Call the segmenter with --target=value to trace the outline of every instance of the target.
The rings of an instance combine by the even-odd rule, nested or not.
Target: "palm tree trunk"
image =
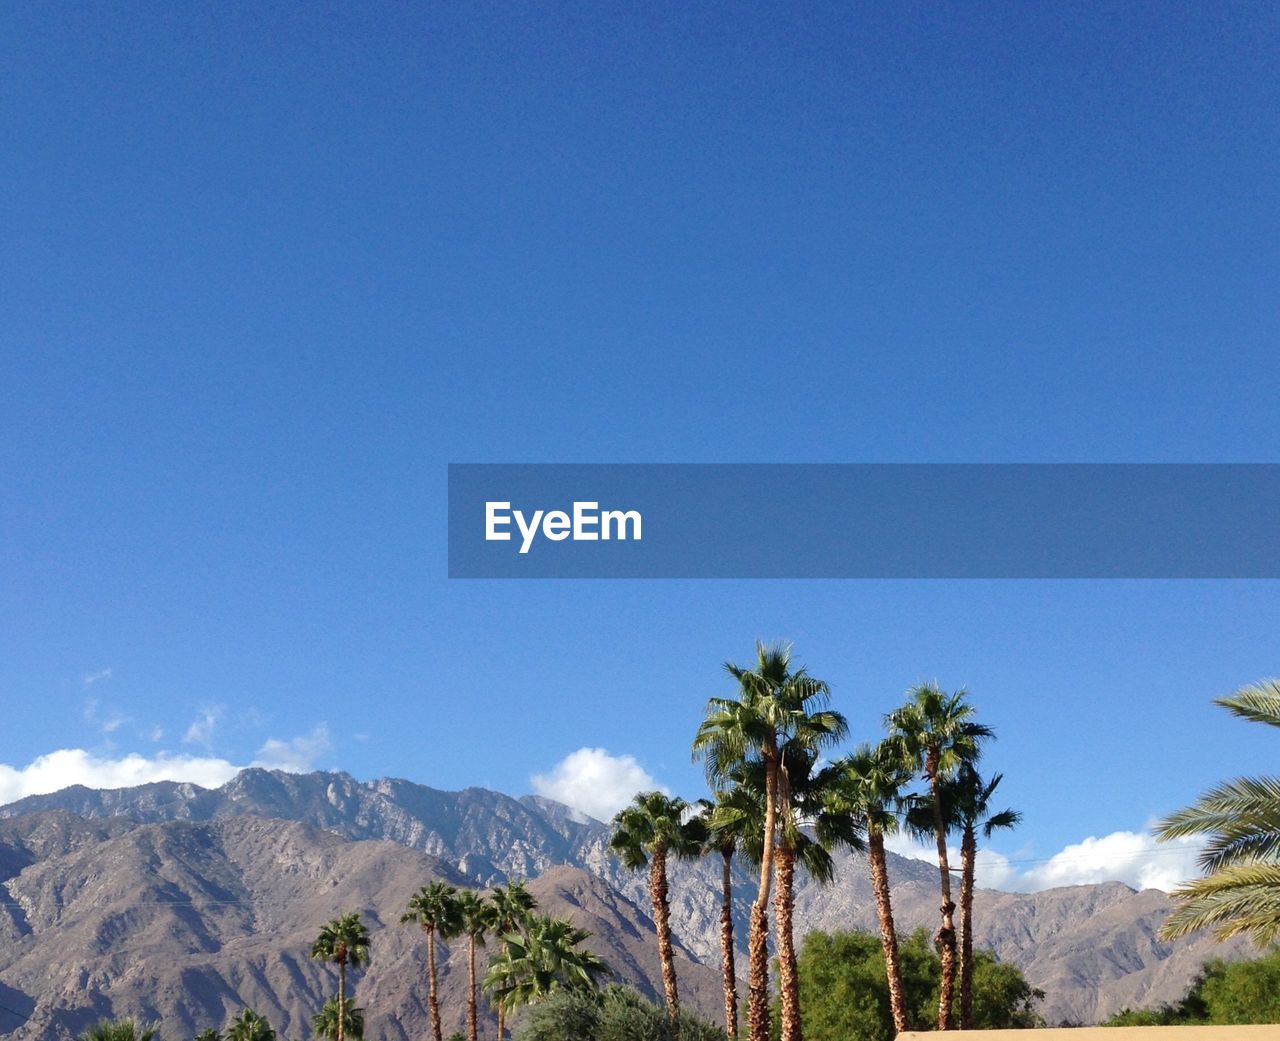
[[[959,964],[960,992],[960,1025],[962,1030],[972,1029],[972,993],[974,972],[972,910],[975,879],[976,839],[973,828],[966,825],[962,842],[962,876],[960,906],[960,941]]]
[[[878,917],[882,947],[886,968],[886,977],[895,1032],[900,1033],[908,1029],[904,989],[895,927],[892,910],[883,832],[878,827],[868,826],[868,861]]]
[[[502,1003],[498,1002],[496,1010],[497,1022],[497,1041],[504,1041],[505,1015],[505,1010]]]
[[[767,938],[768,928],[767,909],[759,904],[753,904],[750,913],[748,947],[749,966],[748,973],[748,1041],[769,1041],[768,949]]]
[[[776,874],[775,917],[777,936],[781,1014],[781,1041],[802,1041],[802,1032],[795,947],[793,929],[795,852],[787,843],[779,843],[775,861]]]
[[[434,1041],[442,1041],[442,1033],[437,988],[437,971],[435,934],[434,929],[425,930],[427,936],[428,954],[428,1010]]]
[[[669,917],[668,884],[666,865],[666,849],[660,845],[653,852],[650,858],[649,873],[650,894],[657,936],[661,969],[669,1019],[674,1024],[678,1016],[679,1002]]]
[[[720,916],[725,1019],[725,1031],[729,1041],[736,1039],[738,1032],[738,999],[736,981],[732,903],[732,884],[731,865],[734,848],[726,847],[721,850],[723,861],[722,883],[723,898]]]
[[[941,969],[938,1022],[938,1031],[951,1030],[951,1006],[956,974],[956,935],[954,921],[955,905],[951,897],[950,869],[942,811],[938,756],[936,751],[931,749],[926,757],[926,771],[930,782],[941,885],[941,926],[934,939],[940,953]]]
[[[473,933],[469,939],[469,988],[467,1014],[468,1035],[469,1041],[478,1041],[477,1016],[476,950],[476,938]]]
[[[345,974],[346,966],[345,961],[338,961],[339,975],[338,1016],[336,1035],[337,1041],[344,1041],[345,1011]]]
[[[749,920],[748,958],[748,1041],[770,1041],[768,978],[768,904],[772,880],[777,807],[777,753],[775,745],[765,760],[765,815],[759,889]]]

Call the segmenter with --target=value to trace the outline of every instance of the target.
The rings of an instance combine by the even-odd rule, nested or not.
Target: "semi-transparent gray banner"
[[[742,464],[451,464],[448,473],[450,578],[1280,578],[1280,465],[948,464]]]

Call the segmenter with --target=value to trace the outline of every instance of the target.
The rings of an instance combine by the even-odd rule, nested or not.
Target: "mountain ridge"
[[[488,886],[516,877],[535,879],[563,866],[595,877],[647,917],[648,897],[644,873],[626,871],[608,851],[609,826],[541,796],[514,797],[474,786],[452,793],[402,779],[360,781],[343,771],[291,774],[252,767],[214,790],[183,782],[157,782],[132,788],[101,790],[77,787],[0,806],[0,823],[53,810],[75,813],[87,822],[125,819],[145,824],[265,819],[299,822],[350,842],[389,842],[428,855],[461,884]],[[1025,893],[980,890],[976,897],[976,942],[1021,967],[1031,983],[1047,991],[1043,1010],[1048,1021],[1093,1022],[1124,1005],[1159,1003],[1179,998],[1209,953],[1239,954],[1243,945],[1216,947],[1205,936],[1166,945],[1155,935],[1170,906],[1167,895],[1151,890],[1139,892],[1119,882]],[[720,867],[705,860],[671,866],[672,925],[676,940],[695,963],[712,970],[719,964]],[[823,887],[801,878],[795,892],[798,929],[876,928],[874,903],[863,857],[842,850],[836,854],[837,884]],[[896,917],[902,930],[936,928],[936,866],[889,854]],[[739,865],[734,874],[735,915],[741,940],[756,882]]]

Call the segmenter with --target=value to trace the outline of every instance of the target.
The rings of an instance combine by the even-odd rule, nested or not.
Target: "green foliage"
[[[527,890],[522,880],[508,880],[504,886],[495,887],[490,894],[490,901],[493,906],[495,919],[494,930],[499,934],[511,932],[520,929],[528,917],[536,909],[537,901]]]
[[[602,959],[581,945],[591,936],[590,932],[578,928],[566,919],[530,914],[521,931],[504,934],[500,937],[504,949],[491,960],[483,985],[495,1003],[508,1012],[519,1006],[540,1002],[558,990],[595,990],[599,979],[610,971]]]
[[[400,922],[416,922],[429,935],[438,935],[443,939],[453,938],[460,930],[459,911],[456,888],[442,881],[436,881],[419,889],[409,900],[406,911],[401,916]]]
[[[1261,946],[1280,938],[1280,778],[1269,777],[1233,779],[1211,788],[1192,805],[1163,819],[1156,834],[1164,840],[1190,836],[1207,836],[1201,864],[1208,874],[1173,891],[1176,907],[1160,931],[1163,938],[1175,938],[1213,925],[1219,939],[1246,932]],[[1246,720],[1280,726],[1280,681],[1268,679],[1215,702]]]
[[[327,1039],[337,1039],[338,1007],[338,999],[335,995],[327,999],[321,1011],[312,1016],[312,1029],[316,1036]],[[344,1024],[344,1038],[359,1041],[363,1038],[364,1020],[364,1010],[348,1002],[345,1007]]]
[[[266,1019],[251,1009],[246,1007],[231,1021],[225,1032],[226,1041],[276,1041],[276,1032],[270,1026]]]
[[[217,1030],[210,1028],[206,1028],[195,1035],[194,1041],[223,1041],[222,1035]]]
[[[517,1037],[517,1041],[725,1041],[725,1034],[720,1028],[681,1011],[674,1032],[665,1009],[651,1004],[630,988],[612,985],[599,992],[560,991],[532,1009]]]
[[[367,928],[362,922],[358,912],[351,912],[332,920],[323,927],[311,950],[311,957],[316,960],[326,961],[342,967],[366,964],[369,958],[369,937]]]
[[[813,932],[806,937],[798,958],[802,1019],[806,1041],[891,1041],[895,1036],[880,938],[857,930],[833,933]],[[1030,986],[1016,967],[996,961],[992,954],[980,950],[975,953],[974,992],[974,1027],[990,1029],[1041,1026],[1042,1022],[1035,1010],[1035,1002],[1044,995]],[[899,941],[905,999],[910,1029],[931,1029],[936,1016],[941,971],[939,957],[922,929]]]
[[[1217,959],[1208,961],[1182,1001],[1174,1005],[1152,1010],[1125,1009],[1110,1018],[1104,1025],[1111,1026],[1136,1025],[1196,1025],[1270,1024],[1280,1022],[1280,949],[1273,949],[1259,959],[1230,963]]]
[[[78,1041],[154,1041],[158,1036],[158,1025],[141,1023],[132,1019],[113,1020],[101,1020],[79,1035]]]
[[[637,870],[646,866],[650,856],[657,853],[670,854],[680,858],[697,858],[707,837],[704,823],[699,817],[689,817],[690,806],[681,798],[668,796],[659,791],[636,793],[631,805],[624,808],[613,818],[614,831],[609,848],[629,869]]]

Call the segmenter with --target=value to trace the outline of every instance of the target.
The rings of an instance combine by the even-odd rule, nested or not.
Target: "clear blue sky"
[[[0,17],[3,248],[0,252],[0,692],[7,717],[0,761],[19,768],[55,748],[253,759],[262,743],[331,727],[319,764],[453,788],[477,783],[515,792],[581,745],[632,755],[662,783],[698,795],[686,747],[707,695],[726,691],[718,663],[748,657],[755,637],[789,636],[864,736],[912,681],[966,684],[1002,739],[992,756],[1027,824],[1003,849],[1036,858],[1086,835],[1140,827],[1225,775],[1268,767],[1275,741],[1209,707],[1209,698],[1279,669],[1280,591],[1273,583],[449,582],[445,577],[445,464],[452,461],[1276,461],[1280,259],[1280,16],[1271,4],[516,5],[11,5]],[[219,717],[202,742],[181,739],[205,707]]]

